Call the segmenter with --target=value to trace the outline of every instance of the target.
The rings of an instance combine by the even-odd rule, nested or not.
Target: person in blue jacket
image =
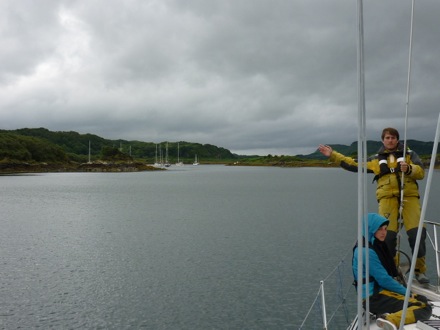
[[[362,246],[363,264],[362,275],[363,273],[363,281],[362,285],[356,284],[357,290],[362,289],[362,296],[364,300],[364,308],[367,295],[369,296],[369,304],[370,312],[378,316],[377,323],[378,326],[385,329],[397,329],[400,324],[406,292],[406,287],[397,280],[398,273],[392,256],[385,241],[389,220],[382,216],[376,213],[369,213],[368,217],[364,218],[364,230]],[[412,295],[408,303],[408,307],[405,320],[405,324],[415,323],[418,320],[429,319],[432,313],[432,308],[425,297],[420,295]],[[352,266],[354,278],[357,279],[358,269],[358,249],[360,244],[358,242],[353,250],[353,262]],[[369,263],[368,286],[367,285],[365,266],[367,247],[369,250],[368,258]],[[365,222],[368,218],[368,233],[365,233]]]

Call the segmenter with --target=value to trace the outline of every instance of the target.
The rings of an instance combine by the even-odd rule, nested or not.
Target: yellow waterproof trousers
[[[398,221],[399,217],[399,207],[400,197],[392,197],[390,198],[383,198],[377,202],[379,202],[379,208],[378,213],[385,217],[390,221],[386,241],[393,256],[396,254],[396,237],[399,227]],[[403,225],[407,233],[410,247],[413,253],[416,239],[418,226],[420,221],[421,211],[420,201],[418,197],[414,196],[415,197],[404,197],[402,215]],[[425,257],[426,251],[425,240],[426,234],[425,229],[422,234],[422,238],[420,244],[415,267],[417,273],[426,273],[426,268]]]
[[[370,311],[379,317],[383,317],[398,327],[400,326],[405,296],[397,293],[386,290],[383,290],[376,294],[370,297]],[[409,300],[405,320],[405,324],[415,323],[419,320],[424,319],[429,319],[432,314],[432,308],[425,296],[416,295],[414,299],[412,296]],[[380,315],[386,313],[390,313],[384,317]]]

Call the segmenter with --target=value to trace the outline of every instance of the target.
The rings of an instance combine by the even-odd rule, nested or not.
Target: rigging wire
[[[405,108],[404,135],[403,160],[406,160],[407,144],[407,136],[408,118],[410,98],[411,80],[412,62],[413,36],[414,16],[414,12],[415,2],[416,1],[412,0],[410,26],[409,50],[408,59],[408,71],[407,82],[406,97]],[[398,218],[397,243],[397,250],[400,250],[401,234],[400,234],[402,227],[403,222],[402,217],[404,202],[404,179],[405,173],[401,171],[400,192],[400,198]],[[399,264],[400,260],[400,255],[401,254],[397,253],[397,259],[396,263]]]
[[[406,89],[405,117],[404,134],[403,162],[406,160],[407,142],[407,134],[408,118],[410,94],[411,78],[412,51],[414,18],[414,14],[415,0],[412,0],[411,10],[410,27],[409,47],[408,62],[407,91]],[[400,245],[401,237],[400,233],[402,226],[402,217],[404,202],[404,178],[405,174],[402,170],[401,177],[400,198],[399,213],[398,224],[397,247],[400,251]],[[400,326],[399,328],[403,330],[407,309],[410,292],[411,284],[415,267],[411,266],[411,270],[408,281],[408,286],[405,298]],[[420,243],[420,238],[414,247],[413,256],[413,263],[415,266],[416,255],[417,257],[418,246]],[[417,236],[418,239],[422,229],[419,225]],[[400,253],[397,253],[397,263],[400,264]],[[422,216],[419,224],[423,223],[424,216]]]
[[[352,256],[352,248],[350,248],[339,262],[321,282],[326,284],[333,283],[336,287],[336,292],[333,292],[332,311],[328,318],[327,325],[333,322],[338,315],[340,309],[343,308],[345,320],[350,325],[349,308],[350,301],[349,297],[353,294],[354,286],[350,281],[346,282],[348,278],[352,279],[351,262]],[[323,285],[320,285],[316,295],[308,311],[299,328],[299,330],[304,329],[306,323],[312,315],[312,313],[321,314],[323,306],[320,299],[323,293]]]

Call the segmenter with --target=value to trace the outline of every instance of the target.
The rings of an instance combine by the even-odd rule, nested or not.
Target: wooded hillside
[[[45,162],[63,162],[68,161],[87,162],[89,154],[89,142],[90,148],[91,160],[102,159],[103,151],[108,154],[110,149],[117,149],[121,153],[129,156],[134,159],[143,160],[149,163],[154,163],[156,155],[156,144],[152,142],[117,140],[110,140],[91,134],[80,134],[76,132],[56,132],[43,128],[25,128],[14,130],[0,130],[0,160],[7,159],[11,160]],[[239,157],[224,148],[208,144],[203,144],[179,141],[180,160],[189,162],[193,161],[196,153],[201,160],[232,160]],[[168,157],[171,162],[177,162],[177,142],[168,142]],[[157,145],[158,158],[161,151],[164,158],[165,156],[167,140]]]

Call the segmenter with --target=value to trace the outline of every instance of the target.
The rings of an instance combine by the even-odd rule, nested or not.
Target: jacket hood
[[[363,236],[367,239],[369,243],[373,244],[375,239],[374,235],[379,228],[386,224],[387,225],[389,224],[389,220],[382,216],[376,213],[370,213],[369,212],[368,217],[364,217],[363,226]],[[365,223],[368,218],[368,238],[365,234]]]

